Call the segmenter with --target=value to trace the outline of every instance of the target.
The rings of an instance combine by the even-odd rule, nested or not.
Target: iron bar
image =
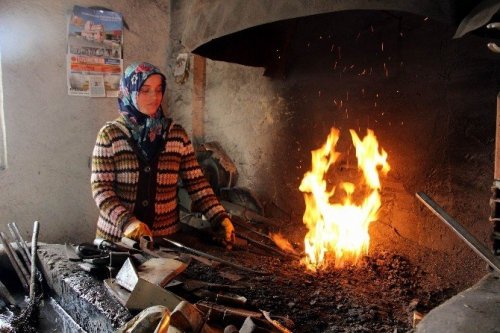
[[[241,234],[237,234],[237,237],[244,239],[250,243],[262,248],[273,252],[283,257],[288,258],[300,259],[300,256],[295,254],[291,253],[284,252],[278,249],[268,245],[262,243],[256,240]]]
[[[31,257],[30,251],[26,242],[21,235],[17,226],[15,222],[12,222],[10,225],[16,235],[16,237],[19,241],[21,243],[22,249],[23,249],[28,260],[28,265],[31,265],[30,255]]]
[[[267,275],[271,273],[251,269],[234,263],[201,251],[188,247],[182,244],[166,238],[162,238],[164,240],[170,244],[176,246],[176,247],[206,258],[210,259],[234,268],[244,271],[258,274]]]
[[[35,285],[36,281],[35,277],[36,273],[36,262],[37,248],[37,244],[39,229],[39,223],[40,222],[36,221],[34,223],[32,239],[31,250],[31,271],[30,292],[30,299],[31,301],[35,301],[35,296],[36,290]]]
[[[26,277],[21,270],[21,269],[18,264],[12,251],[13,251],[5,236],[4,232],[0,232],[0,239],[4,247],[8,257],[19,279],[22,284],[24,289],[27,291],[28,289],[28,281]]]
[[[460,223],[456,221],[449,215],[435,202],[423,192],[419,192],[415,194],[419,200],[428,208],[442,221],[447,225],[470,247],[494,269],[500,274],[500,260],[493,255],[488,248],[465,229]]]
[[[253,228],[249,226],[247,226],[245,222],[241,222],[237,220],[239,219],[232,218],[231,221],[238,226],[242,227],[247,230],[260,236],[268,239],[273,242],[272,238],[265,234],[256,230]]]
[[[260,215],[253,211],[246,208],[246,207],[230,202],[222,200],[220,202],[227,212],[233,215],[235,215],[250,221],[253,221],[259,223],[265,224],[271,227],[278,228],[280,227],[277,223],[270,219]]]
[[[29,269],[31,264],[30,262],[29,255],[27,255],[21,242],[23,242],[22,239],[20,240],[14,230],[12,226],[13,225],[9,223],[8,226],[10,232],[13,238],[16,243],[22,258],[24,262],[27,269]]]

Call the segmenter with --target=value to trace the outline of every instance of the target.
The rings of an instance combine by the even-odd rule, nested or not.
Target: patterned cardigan
[[[93,197],[99,209],[96,237],[116,241],[121,238],[123,226],[134,218],[133,213],[138,190],[139,170],[139,161],[137,156],[129,142],[130,134],[125,125],[123,118],[120,117],[113,122],[109,122],[99,131],[93,152],[92,163],[91,185]],[[195,156],[193,147],[186,132],[182,126],[173,123],[168,130],[164,149],[160,152],[156,177],[157,182],[155,202],[155,217],[151,230],[154,237],[172,234],[180,229],[180,224],[177,206],[177,193],[178,181],[180,176],[190,196],[194,206],[199,210],[210,220],[212,225],[216,225],[228,216],[204,176]]]

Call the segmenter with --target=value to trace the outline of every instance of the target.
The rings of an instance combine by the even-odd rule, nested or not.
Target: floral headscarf
[[[130,130],[134,139],[145,156],[149,160],[155,156],[159,149],[169,125],[169,120],[163,114],[161,104],[153,117],[140,112],[138,107],[137,100],[138,94],[140,89],[149,76],[154,74],[158,74],[162,77],[163,96],[166,88],[166,81],[165,77],[156,66],[143,62],[141,63],[134,63],[127,67],[120,82],[120,91],[118,99],[119,109],[125,121],[127,126]]]

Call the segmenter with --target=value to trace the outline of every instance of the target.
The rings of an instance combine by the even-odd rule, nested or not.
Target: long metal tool
[[[456,221],[449,215],[435,202],[423,192],[419,192],[415,194],[419,200],[426,206],[441,220],[446,224],[468,245],[494,269],[500,274],[500,260],[496,257],[493,254],[488,248],[465,229],[460,223]]]
[[[163,240],[179,248],[193,253],[200,256],[204,257],[235,268],[244,271],[263,275],[267,275],[271,273],[255,270],[236,264],[227,260],[223,259],[217,257],[206,253],[186,246],[182,244],[166,238],[163,238]]]
[[[243,235],[239,233],[237,236],[238,237],[243,239],[254,245],[263,249],[268,250],[281,256],[281,257],[298,259],[301,257],[300,256],[290,253],[283,252],[280,250],[271,246],[262,243],[258,241],[247,236]]]
[[[39,228],[39,222],[35,220],[34,224],[33,229],[31,249],[31,274],[29,294],[30,301],[34,301],[35,300],[36,292],[36,281],[35,277],[36,273],[36,263],[37,251],[37,247]]]

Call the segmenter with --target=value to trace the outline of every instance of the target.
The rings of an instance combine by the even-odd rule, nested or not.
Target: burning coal
[[[356,186],[353,182],[340,181],[338,186],[343,193],[341,202],[332,202],[337,186],[327,190],[326,174],[337,161],[341,155],[335,148],[341,133],[337,128],[332,128],[326,142],[321,148],[312,151],[312,169],[306,173],[300,185],[299,190],[304,193],[306,207],[303,220],[308,229],[304,242],[306,257],[302,260],[309,270],[325,269],[332,261],[335,267],[342,267],[347,261],[355,265],[361,256],[368,252],[370,237],[368,231],[369,224],[377,219],[377,213],[381,205],[380,193],[381,187],[379,176],[379,172],[386,174],[390,169],[387,159],[387,154],[382,148],[379,153],[379,145],[373,131],[368,129],[365,137],[361,140],[354,130],[350,130],[351,136],[356,152],[358,169],[362,174],[362,182]],[[353,200],[354,193],[358,199],[360,194],[355,191],[363,187],[361,200]]]
[[[270,233],[270,235],[269,235],[276,245],[282,250],[289,253],[296,254],[298,255],[297,251],[296,251],[290,243],[282,234],[278,233]]]

